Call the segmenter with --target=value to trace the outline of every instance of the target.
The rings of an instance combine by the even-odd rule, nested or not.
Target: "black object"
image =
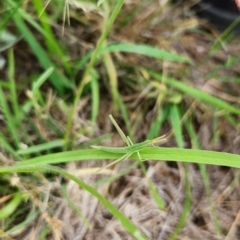
[[[239,17],[240,17],[240,12],[235,2],[235,0],[202,0],[196,5],[197,7],[197,14],[204,17],[208,18],[210,22],[214,25],[220,30],[224,30]],[[238,24],[235,28],[234,30],[239,32],[240,34],[240,24]]]

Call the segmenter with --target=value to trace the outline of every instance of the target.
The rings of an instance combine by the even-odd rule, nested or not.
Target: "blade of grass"
[[[8,64],[9,62],[8,71],[8,78],[10,82],[9,84],[10,92],[10,97],[12,105],[15,118],[16,122],[19,124],[21,124],[20,114],[20,110],[18,102],[16,87],[15,82],[15,65],[13,51],[11,48],[8,53]],[[22,127],[21,128],[22,130]]]
[[[49,68],[42,74],[36,79],[37,80],[33,82],[32,88],[33,94],[36,94],[39,89],[42,85],[47,79],[48,78],[50,77],[54,70],[54,69],[55,68],[51,67]]]
[[[159,136],[159,135],[162,125],[167,118],[169,111],[169,106],[167,106],[158,110],[158,114],[156,118],[152,123],[150,127],[150,129],[147,136],[147,139],[152,139],[158,136]]]
[[[160,161],[168,161],[191,162],[207,164],[226,166],[240,168],[240,155],[233,154],[221,152],[208,151],[192,149],[166,148],[160,147],[145,147],[140,151],[142,159],[148,159]],[[67,151],[59,153],[55,153],[37,157],[22,161],[17,163],[20,165],[26,165],[47,164],[51,164],[64,163],[72,161],[79,161],[96,159],[97,160],[111,159],[115,159],[119,158],[124,155],[120,153],[114,153],[106,152],[102,150],[94,149],[85,149],[83,150]],[[131,154],[131,159],[137,159],[138,157],[136,153]]]
[[[191,96],[195,99],[208,103],[213,106],[235,114],[240,115],[240,110],[237,108],[207,93],[203,91],[190,86],[175,79],[165,76],[165,82],[166,84],[175,88],[190,96]],[[148,71],[148,72],[152,78],[154,78],[157,80],[161,81],[162,77],[162,75],[152,71]]]
[[[95,138],[90,141],[89,141],[86,143],[81,144],[81,146],[76,146],[75,149],[79,148],[83,149],[91,147],[92,145],[96,145],[100,143],[102,141],[106,139],[108,139],[112,137],[112,136],[111,132],[110,134],[106,134],[101,136],[97,138]]]
[[[110,89],[112,97],[113,102],[112,105],[113,110],[113,114],[116,114],[118,110],[118,85],[117,72],[114,63],[110,54],[111,53],[105,53],[103,56],[103,61],[105,65],[105,69],[106,68],[109,80]]]
[[[134,139],[132,130],[129,120],[128,111],[127,113],[127,108],[124,103],[119,93],[117,91],[118,99],[118,103],[120,111],[124,121],[124,123],[127,129],[127,133],[128,132],[131,139]]]
[[[112,115],[109,115],[109,117],[112,123],[118,132],[123,141],[125,142],[127,146],[131,146],[130,145],[129,141],[127,137],[119,126],[115,120]]]
[[[33,83],[32,86],[33,98],[36,102],[37,100],[37,96],[41,95],[40,90],[40,88],[46,80],[50,77],[54,70],[54,69],[55,68],[51,67],[47,69],[46,70],[46,71],[41,74]]]
[[[14,144],[17,149],[20,144],[20,141],[18,133],[17,123],[15,121],[14,117],[10,111],[10,107],[8,106],[6,96],[3,91],[1,84],[0,85],[0,106],[4,114],[5,122],[10,133],[11,133],[14,143]]]
[[[18,207],[21,202],[22,198],[20,192],[16,193],[12,200],[2,208],[1,207],[0,216],[0,220],[4,219],[8,217],[12,214],[14,213],[14,212]]]
[[[36,145],[30,147],[25,149],[21,149],[17,151],[17,154],[22,155],[24,155],[36,153],[40,153],[40,152],[49,150],[54,148],[63,147],[64,145],[64,141],[61,139],[57,139],[50,142],[48,142]]]
[[[176,104],[172,104],[170,108],[170,113],[169,118],[174,134],[178,147],[183,148],[184,146],[183,136],[182,131],[181,123],[181,119],[178,107]]]
[[[119,43],[117,44],[113,44],[101,49],[101,54],[105,53],[106,52],[126,52],[139,54],[155,58],[155,59],[173,61],[179,62],[190,63],[192,62],[189,58],[183,57],[181,55],[173,53],[148,45],[143,44],[125,43]]]
[[[113,114],[117,114],[118,110],[118,81],[116,68],[112,59],[112,56],[108,52],[104,54],[103,55],[103,62],[105,66],[108,75],[108,79],[110,84],[110,90],[112,97],[112,102],[113,100],[112,106],[112,110]],[[106,24],[109,18],[110,12],[110,7],[108,2],[106,1],[104,1],[103,7],[105,14],[105,24]],[[102,47],[106,46],[107,41],[105,41]],[[101,50],[100,51],[101,53]]]
[[[22,139],[25,139],[25,143],[32,144],[32,142],[27,133],[26,132],[25,128],[23,125],[23,121],[22,121],[24,113],[19,105],[18,97],[17,94],[17,90],[15,80],[15,67],[14,54],[12,49],[10,49],[8,53],[8,61],[9,65],[8,66],[8,75],[9,83],[7,87],[9,88],[10,92],[10,100],[11,106],[13,110],[13,113],[16,124],[18,130],[18,134],[21,132]]]
[[[211,142],[215,147],[218,143],[220,135],[219,130],[219,129],[218,125],[219,127],[219,117],[215,115],[213,116],[212,123],[212,129],[213,135],[211,141]]]
[[[96,124],[99,108],[100,99],[99,96],[99,87],[98,80],[99,76],[97,72],[93,69],[92,71],[91,78],[91,84],[90,82],[91,88],[91,121],[93,124],[94,125]]]
[[[53,73],[54,70],[53,67],[50,67],[36,79],[37,80],[33,82],[32,87],[32,97],[33,105],[35,108],[36,112],[38,112],[38,103],[43,106],[45,105],[45,101],[43,96],[42,95],[42,91],[41,93],[40,88],[45,81],[49,78],[50,78]]]
[[[125,52],[139,54],[155,58],[160,60],[164,60],[180,62],[187,63],[192,63],[192,62],[189,58],[183,57],[180,55],[176,54],[154,47],[150,45],[137,44],[131,43],[117,43],[109,45],[108,45],[101,48],[99,52],[99,57],[107,53],[116,52]],[[74,76],[75,76],[78,71],[82,68],[91,57],[92,56],[92,52],[88,52],[85,56],[75,63],[74,69],[75,67]]]

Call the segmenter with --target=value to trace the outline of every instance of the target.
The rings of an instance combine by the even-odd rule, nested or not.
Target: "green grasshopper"
[[[126,147],[120,147],[116,148],[114,147],[94,146],[90,146],[93,148],[103,151],[113,153],[119,153],[124,154],[124,155],[115,161],[111,163],[105,167],[103,168],[107,168],[116,163],[122,161],[126,161],[133,153],[137,153],[140,159],[141,159],[139,152],[141,150],[146,147],[152,145],[153,147],[155,143],[159,143],[162,144],[166,142],[167,142],[167,138],[165,135],[151,140],[146,140],[146,141],[134,144],[132,142],[129,136],[126,136],[121,129],[117,123],[112,116],[113,115],[109,115],[109,117],[111,121],[116,128],[123,140],[127,145]]]
[[[116,147],[118,148],[113,147],[95,146],[90,146],[93,148],[107,152],[114,153],[122,153],[126,154],[139,152],[139,151],[145,147],[150,146],[154,146],[155,143],[159,143],[162,144],[166,142],[167,140],[168,139],[164,136],[150,140],[147,140],[143,142],[137,143],[129,146],[129,145],[125,147]]]

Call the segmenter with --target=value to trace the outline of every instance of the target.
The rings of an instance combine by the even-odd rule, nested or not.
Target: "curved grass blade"
[[[117,43],[119,44],[115,44],[109,45],[101,50],[101,54],[105,53],[106,52],[126,52],[144,55],[146,56],[156,58],[154,59],[173,61],[187,63],[191,63],[192,61],[188,58],[182,56],[178,54],[173,53],[148,45],[143,44],[125,43]]]
[[[171,61],[186,63],[192,63],[191,59],[182,56],[178,54],[172,53],[168,51],[163,50],[159,48],[154,47],[150,45],[141,44],[127,43],[115,43],[102,48],[99,52],[98,57],[98,58],[102,55],[106,53],[117,52],[125,52],[139,54],[155,58],[155,59]],[[83,67],[91,57],[93,53],[89,52],[91,53],[87,53],[83,58],[76,62],[74,69],[75,67],[74,76],[75,76],[79,69]]]
[[[217,165],[240,168],[240,155],[233,154],[221,152],[207,151],[204,150],[188,149],[170,148],[158,147],[145,147],[140,151],[142,159],[148,159],[162,161],[169,161],[190,162]],[[121,157],[125,153],[115,153],[105,152],[104,150],[90,149],[85,149],[83,150],[67,151],[59,153],[55,153],[37,157],[27,160],[16,163],[20,166],[27,165],[67,163],[65,162],[76,161],[90,160],[94,159],[96,160],[113,159],[117,159]],[[131,154],[131,159],[138,159],[138,155],[135,153]]]
[[[56,140],[49,142],[48,142],[41,144],[35,145],[25,149],[21,149],[17,151],[17,154],[22,155],[24,155],[36,153],[40,153],[41,151],[45,151],[55,148],[59,147],[63,147],[64,145],[64,141],[61,139],[56,139]]]
[[[21,196],[20,192],[16,193],[18,194],[15,194],[14,198],[5,206],[1,209],[0,214],[0,220],[7,218],[12,214],[14,213],[14,212],[17,208],[21,202],[22,199]]]
[[[213,96],[203,91],[190,86],[182,82],[172,78],[165,76],[165,82],[166,84],[171,86],[194,98],[199,100],[210,104],[213,106],[218,108],[229,112],[232,113],[240,115],[240,109],[237,108],[229,104],[224,101]],[[162,79],[162,75],[153,71],[148,71],[148,72],[152,78],[154,78],[157,80],[161,81]]]
[[[162,126],[164,122],[167,118],[169,110],[169,106],[164,106],[164,107],[159,109],[158,112],[158,114],[156,118],[152,123],[149,131],[147,137],[147,139],[152,139],[157,137],[158,136]]]
[[[100,103],[99,96],[99,86],[98,82],[99,76],[97,72],[93,69],[92,68],[91,75],[91,83],[90,81],[91,89],[91,108],[91,120],[94,125],[96,124],[98,114],[99,110],[99,101]]]

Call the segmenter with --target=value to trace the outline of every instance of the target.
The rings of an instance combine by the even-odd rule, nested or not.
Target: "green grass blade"
[[[10,202],[2,208],[1,207],[0,216],[0,220],[7,218],[12,214],[14,213],[14,212],[18,207],[21,202],[22,198],[20,193],[18,192]]]
[[[192,97],[197,100],[202,101],[220,109],[236,114],[240,115],[240,109],[237,108],[203,91],[190,86],[175,79],[168,77],[165,76],[165,82],[166,84],[175,88]],[[151,77],[152,77],[160,81],[161,81],[162,77],[162,75],[152,71],[148,71]]]
[[[119,126],[115,120],[112,115],[109,115],[109,117],[112,123],[118,132],[120,136],[126,144],[127,146],[131,146],[130,145],[129,141],[127,137]]]
[[[11,104],[13,114],[14,118],[13,118],[15,122],[16,128],[18,131],[19,132],[15,134],[19,134],[21,132],[22,139],[25,139],[26,142],[30,143],[31,141],[27,133],[26,132],[25,128],[23,125],[23,120],[22,122],[24,112],[23,112],[21,106],[20,108],[17,94],[17,89],[15,81],[15,64],[13,51],[11,48],[8,53],[8,64],[9,62],[8,70],[8,74],[9,84],[6,86],[9,88],[10,92],[10,97],[9,101]]]
[[[181,123],[181,119],[178,107],[176,104],[172,104],[170,108],[170,117],[169,115],[171,125],[173,130],[174,134],[178,147],[183,148],[184,146],[183,136],[182,131]]]
[[[130,126],[129,118],[126,105],[124,103],[119,93],[117,92],[118,97],[117,101],[118,99],[118,103],[120,111],[124,121],[124,123],[127,129],[127,131],[131,139],[134,139],[131,124]]]
[[[32,87],[32,98],[33,104],[35,107],[37,113],[38,109],[37,105],[38,101],[43,107],[45,105],[45,101],[43,96],[42,95],[42,91],[41,93],[40,88],[45,81],[49,78],[50,78],[53,73],[54,69],[51,67],[48,69],[43,73],[33,82]]]
[[[113,114],[116,114],[118,110],[118,84],[117,71],[112,58],[110,54],[111,53],[106,53],[104,54],[103,55],[103,61],[108,75],[109,85],[112,97],[112,108]]]
[[[19,139],[17,123],[15,121],[14,117],[10,111],[10,108],[7,103],[7,98],[6,100],[5,95],[2,88],[1,83],[0,86],[0,108],[2,109],[4,116],[7,127],[12,136],[14,143],[14,144],[17,149],[20,144],[20,139]]]
[[[193,123],[191,119],[192,118],[188,119],[184,122],[184,124],[185,126],[189,135],[191,142],[192,147],[191,145],[191,147],[194,149],[201,149],[200,144],[198,140],[198,138],[194,128]]]
[[[167,118],[169,110],[169,107],[167,106],[158,110],[158,114],[156,118],[153,122],[148,133],[147,138],[147,139],[151,139],[155,138],[160,135],[159,134],[161,129],[161,127],[162,125]]]
[[[99,97],[99,87],[98,80],[99,76],[97,72],[94,70],[93,69],[91,76],[91,84],[90,82],[91,88],[91,120],[94,125],[95,125],[97,120],[99,109],[100,98]]]
[[[49,68],[42,74],[35,80],[37,81],[34,81],[32,88],[33,93],[36,93],[45,81],[50,77],[54,70],[54,69],[55,68],[51,67]]]
[[[11,95],[10,96],[13,109],[15,121],[19,124],[21,124],[20,107],[19,107],[17,94],[15,80],[15,66],[13,50],[11,48],[8,53],[8,64],[9,62],[8,71],[8,78],[10,83],[9,84],[10,91]],[[23,129],[22,125],[21,128],[22,129]]]
[[[154,184],[151,180],[148,180],[148,186],[151,194],[155,202],[160,210],[165,210],[166,208],[164,200],[162,198],[158,192]]]
[[[142,159],[148,159],[161,161],[169,161],[190,162],[217,165],[233,167],[240,168],[240,155],[233,154],[221,152],[208,151],[192,149],[166,148],[160,147],[144,147],[140,152]],[[85,149],[83,150],[67,151],[59,153],[55,153],[37,157],[23,161],[22,161],[17,164],[22,165],[50,164],[64,163],[72,161],[92,160],[93,159],[99,160],[110,159],[116,159],[120,158],[124,154],[118,153],[114,153],[106,152],[102,150],[94,149]],[[138,159],[138,155],[134,152],[131,156],[131,159]]]
[[[50,142],[48,142],[41,144],[35,145],[25,149],[21,149],[17,151],[17,154],[21,155],[25,155],[37,153],[39,154],[40,152],[45,151],[56,148],[63,147],[64,145],[64,141],[61,139],[57,139],[59,140],[54,140]]]
[[[189,58],[183,57],[181,55],[173,53],[148,45],[143,44],[125,43],[117,43],[119,44],[115,44],[109,45],[101,50],[101,54],[108,52],[126,52],[144,55],[150,57],[161,60],[175,61],[178,62],[190,63],[192,62]]]
[[[180,55],[176,54],[157,48],[150,45],[139,44],[127,43],[116,43],[103,47],[99,52],[98,58],[99,57],[107,53],[116,52],[125,52],[139,54],[155,58],[155,59],[173,61],[186,63],[190,63],[192,62],[189,58],[183,57]],[[75,63],[75,66],[74,77],[78,71],[86,65],[87,61],[91,58],[92,54],[92,52],[88,52],[84,57],[81,57],[81,59]]]

